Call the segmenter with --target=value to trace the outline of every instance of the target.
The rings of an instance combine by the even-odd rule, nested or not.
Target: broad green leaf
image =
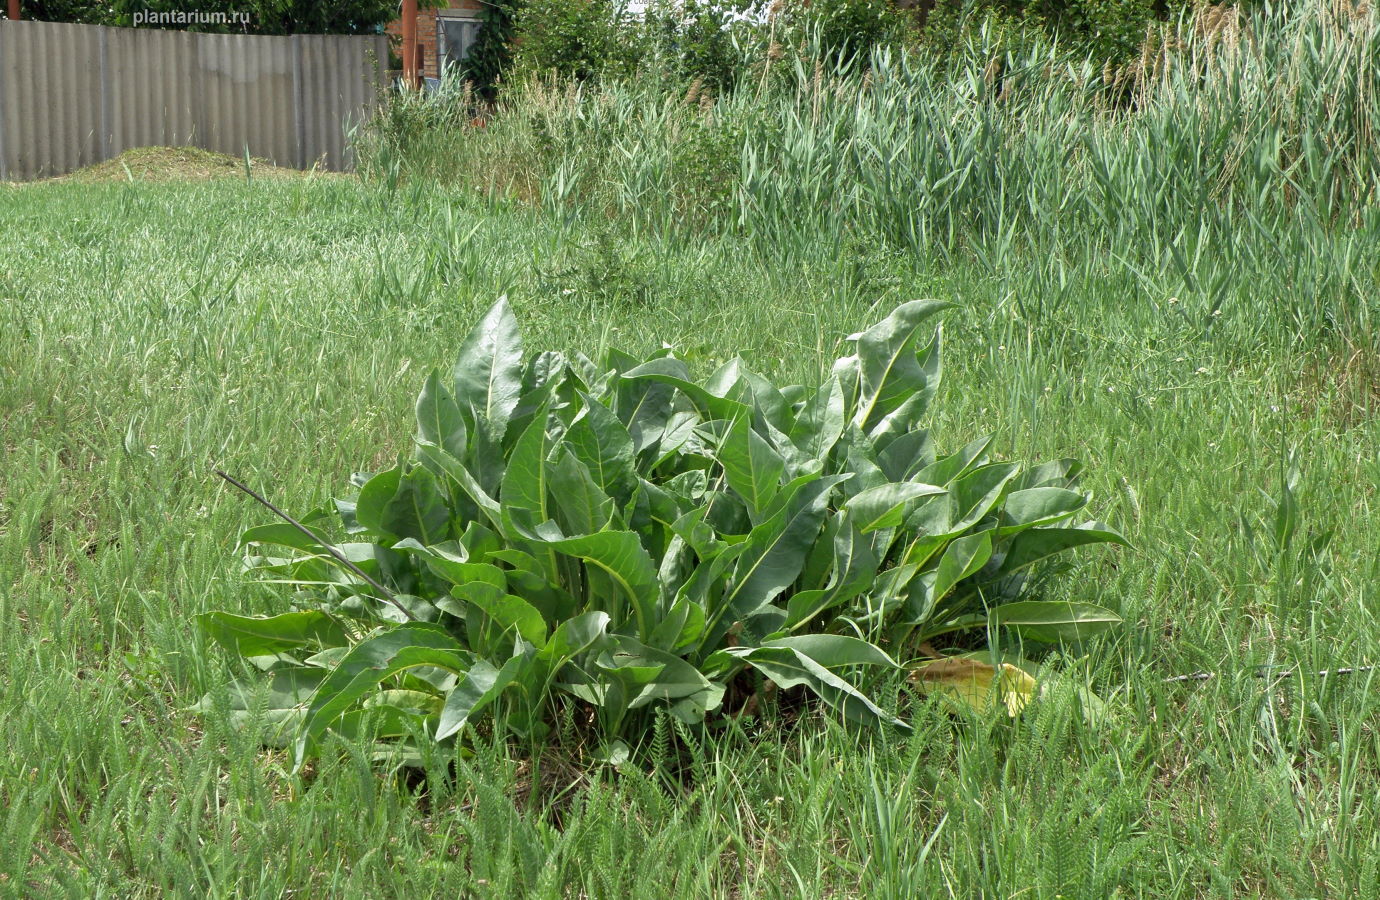
[[[569,451],[562,449],[553,464],[548,464],[547,477],[565,532],[572,535],[587,535],[603,530],[613,521],[616,509],[614,502],[595,482],[587,466]]]
[[[835,532],[832,543],[832,573],[829,585],[824,588],[796,592],[788,600],[786,629],[795,630],[827,610],[844,604],[866,590],[872,583],[877,573],[879,563],[872,551],[870,543],[857,528],[847,521],[845,515],[845,521]]]
[[[877,463],[890,481],[897,482],[917,481],[917,473],[934,463],[934,448],[929,432],[922,430],[915,430],[898,436],[883,445],[879,440],[876,445],[883,448],[877,454]]]
[[[305,610],[264,617],[250,617],[221,612],[210,612],[197,615],[195,619],[204,632],[223,647],[243,657],[270,655],[289,652],[305,647],[324,648],[347,645],[350,637],[336,620],[324,612],[317,610]]]
[[[914,369],[907,364],[904,376],[893,372],[894,377],[904,377],[907,381],[907,388],[914,391],[897,405],[878,420],[874,416],[866,428],[868,435],[877,445],[879,449],[889,444],[895,437],[914,431],[927,411],[937,391],[941,377],[941,355],[942,329],[937,331],[933,340],[917,354]]]
[[[1046,463],[1027,469],[1013,485],[1013,490],[1023,490],[1042,487],[1051,487],[1070,488],[1077,479],[1083,468],[1082,464],[1070,457]]]
[[[508,686],[518,680],[522,671],[531,665],[530,657],[520,656],[510,657],[499,670],[487,662],[478,660],[468,669],[448,696],[442,709],[435,733],[435,740],[441,741],[455,734],[496,699]]]
[[[521,337],[516,320],[505,296],[501,297],[462,342],[459,357],[454,370],[455,387],[454,395],[459,404],[469,409],[474,424],[485,431],[491,445],[498,446],[502,440],[509,420],[519,400],[523,374]]]
[[[328,673],[322,668],[293,667],[274,670],[265,678],[231,681],[227,688],[226,707],[232,728],[243,729],[258,721],[264,726],[261,738],[266,745],[280,747],[287,744],[290,731],[300,725],[311,697]],[[221,707],[214,692],[205,696],[189,710],[204,714],[216,713]]]
[[[1044,642],[1077,641],[1102,633],[1123,622],[1121,617],[1114,612],[1098,605],[1078,602],[1029,600],[1004,604],[989,611],[989,619],[993,625],[1010,628],[1025,638]]]
[[[505,525],[514,520],[526,529],[531,529],[552,517],[548,514],[547,459],[551,444],[547,431],[547,415],[540,411],[514,444],[503,476],[499,498]]]
[[[644,380],[619,378],[615,395],[615,409],[620,420],[626,428],[633,443],[635,454],[661,443],[673,411],[674,388],[667,384]]]
[[[983,463],[986,451],[993,439],[990,434],[975,439],[950,456],[940,459],[922,469],[914,476],[914,480],[943,486],[947,486],[974,467]]]
[[[952,526],[954,531],[966,530],[979,522],[997,505],[1006,492],[1011,481],[1019,474],[1020,466],[1014,463],[994,463],[976,468],[953,483],[950,490],[954,499],[956,519]]]
[[[355,502],[355,513],[357,521],[366,529],[379,533],[387,533],[382,524],[385,507],[397,493],[403,474],[402,466],[398,466],[372,476],[363,486]]]
[[[739,658],[756,668],[783,689],[804,686],[855,721],[876,725],[888,723],[908,732],[909,727],[902,721],[886,713],[848,682],[793,647],[758,647],[754,648],[729,648],[725,653]]]
[[[694,667],[679,656],[648,646],[627,636],[619,636],[613,639],[613,646],[599,655],[596,665],[605,674],[628,674],[627,686],[634,689],[627,692],[626,709],[636,709],[657,700],[673,700],[698,694],[707,695],[714,689],[709,680]]]
[[[564,444],[588,469],[595,483],[608,495],[621,503],[629,498],[636,483],[637,474],[634,467],[634,444],[625,426],[611,410],[586,395],[584,411],[571,425],[564,438]]]
[[[945,302],[932,300],[919,300],[901,304],[886,319],[863,332],[857,339],[857,354],[860,365],[859,404],[852,421],[866,431],[900,406],[906,399],[927,387],[927,375],[918,357],[917,346],[921,325],[931,316],[953,305]]]
[[[1009,494],[1002,506],[999,533],[1003,535],[1011,534],[1030,527],[1046,525],[1070,517],[1085,507],[1088,501],[1087,496],[1079,492],[1057,487],[1038,487],[1015,491]]]
[[[844,476],[816,477],[805,476],[784,490],[793,492],[782,509],[750,532],[737,559],[733,574],[733,585],[723,599],[732,616],[727,623],[750,615],[771,601],[793,582],[804,566],[809,551],[820,531],[830,494]]]
[[[252,543],[271,544],[293,548],[309,553],[318,554],[325,552],[323,546],[295,527],[285,522],[277,522],[247,529],[241,534],[240,541],[241,546],[246,546]]]
[[[844,464],[840,468],[851,475],[846,481],[843,488],[845,496],[852,496],[871,488],[887,483],[888,479],[878,464],[870,441],[855,425],[849,424],[834,452],[844,451]]]
[[[1062,551],[1080,546],[1097,543],[1114,543],[1129,547],[1129,542],[1109,526],[1096,522],[1089,522],[1073,527],[1033,528],[1018,533],[1010,542],[1009,546],[999,564],[1000,575],[1009,575]]]
[[[463,413],[451,390],[445,385],[438,371],[433,371],[427,379],[417,401],[415,410],[418,427],[417,440],[433,443],[460,460],[466,456],[468,434]]]
[[[705,418],[730,420],[743,416],[749,416],[751,411],[746,404],[715,395],[691,380],[688,369],[683,362],[670,357],[652,360],[626,373],[622,377],[629,380],[645,379],[670,385],[675,388],[688,399]]]
[[[452,592],[478,608],[503,630],[511,629],[525,640],[537,647],[543,646],[547,637],[547,627],[542,615],[537,609],[525,600],[512,594],[501,594],[490,589],[491,585],[474,583],[456,587]],[[481,587],[485,590],[474,590],[470,587]]]
[[[784,435],[790,427],[787,402],[779,390],[765,378],[740,366],[740,382],[748,388],[747,395],[753,405],[755,413],[754,422],[764,424]]]
[[[846,506],[860,531],[865,533],[884,528],[895,528],[903,523],[907,510],[916,498],[945,493],[945,489],[931,485],[912,482],[883,484],[867,489],[848,499]]]
[[[450,511],[431,471],[418,465],[399,477],[395,494],[382,505],[377,523],[366,523],[370,527],[397,538],[413,538],[425,545],[440,543],[450,537]]]
[[[416,666],[434,666],[462,676],[470,667],[473,657],[448,631],[435,625],[424,623],[408,623],[357,643],[321,683],[314,694],[296,743],[295,767],[299,768],[304,761],[308,744],[317,739],[347,710],[386,679]]]
[[[721,440],[718,453],[729,486],[745,500],[750,513],[756,522],[779,489],[785,468],[784,460],[766,441],[750,428],[745,417],[732,422]]]
[[[788,436],[806,459],[824,460],[842,435],[845,425],[845,400],[842,387],[837,377],[831,377],[807,400],[797,415],[788,432]]]
[[[419,459],[430,464],[434,470],[442,473],[460,488],[477,506],[495,528],[499,529],[503,527],[501,506],[482,487],[459,459],[448,453],[435,444],[419,443],[417,449]]]
[[[639,636],[645,638],[654,624],[655,610],[659,589],[656,567],[636,534],[630,531],[605,531],[599,533],[547,542],[549,546],[562,553],[582,559],[606,573],[630,601],[636,618]]]
[[[991,529],[957,538],[948,544],[938,564],[933,590],[933,601],[942,600],[959,582],[977,572],[991,558],[993,533]]]
[[[649,645],[666,651],[677,651],[694,645],[703,635],[706,622],[706,615],[702,606],[686,598],[678,598],[672,605],[667,615],[659,621],[649,638]]]
[[[889,655],[873,644],[854,636],[829,634],[806,634],[765,641],[762,647],[787,647],[795,650],[827,669],[856,665],[878,665],[890,668],[897,668],[897,664]]]

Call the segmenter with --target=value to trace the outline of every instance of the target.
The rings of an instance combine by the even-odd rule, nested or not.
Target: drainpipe
[[[402,26],[403,82],[409,87],[415,89],[420,86],[417,68],[417,0],[402,0]],[[11,0],[12,4],[18,0]]]

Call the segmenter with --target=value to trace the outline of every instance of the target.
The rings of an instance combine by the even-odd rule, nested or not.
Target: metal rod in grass
[[[216,469],[215,474],[252,498],[321,546],[330,556],[348,570],[362,579],[380,593],[382,598],[398,609],[409,621],[415,621],[416,617],[400,604],[393,593],[344,556],[337,548],[286,512],[278,507],[254,490],[222,470]]]
[[[1377,666],[1367,665],[1368,666],[1350,667],[1319,671],[1311,673],[1316,677],[1324,677],[1357,674],[1375,670]],[[1285,669],[1281,671],[1276,671],[1270,667],[1259,667],[1252,673],[1253,677],[1260,678],[1274,677],[1278,679],[1287,679],[1300,674],[1300,669]],[[1163,679],[1163,683],[1203,682],[1218,677],[1216,672],[1198,672],[1190,674],[1175,676]]]

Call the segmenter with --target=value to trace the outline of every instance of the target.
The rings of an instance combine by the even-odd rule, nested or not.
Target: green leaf
[[[473,659],[466,649],[443,628],[428,623],[407,623],[357,643],[322,682],[314,694],[295,746],[295,769],[301,769],[309,744],[319,738],[339,717],[383,681],[408,669],[420,666],[434,666],[461,676],[468,671]]]
[[[795,648],[784,646],[780,647],[730,648],[725,653],[743,660],[761,672],[783,689],[805,686],[826,702],[840,710],[849,718],[863,723],[877,725],[885,722],[908,732],[909,726],[893,716],[888,715],[852,685]]]
[[[242,533],[240,539],[241,547],[252,543],[271,544],[288,547],[313,554],[325,553],[324,547],[295,527],[285,522],[279,522],[248,528]]]
[[[547,414],[539,412],[518,439],[511,452],[502,480],[499,498],[505,524],[514,521],[529,530],[551,518],[548,512],[547,466],[546,461],[551,444],[548,432]]]
[[[613,412],[602,404],[586,395],[584,410],[572,423],[564,438],[564,444],[589,470],[591,477],[604,493],[622,504],[630,497],[638,476],[634,467],[634,445],[631,437],[623,424]]]
[[[843,480],[843,475],[826,477],[803,476],[786,489],[792,494],[781,510],[751,531],[744,543],[733,572],[733,585],[724,598],[726,609],[732,616],[726,623],[749,616],[771,601],[795,580],[803,568],[809,551],[820,531],[829,498],[835,486]],[[723,627],[726,621],[721,618],[716,623]]]
[[[938,564],[932,595],[935,602],[943,599],[955,585],[979,570],[991,558],[993,531],[989,529],[975,534],[966,535],[950,542]]]
[[[919,300],[903,304],[895,309],[886,319],[857,336],[857,354],[860,366],[859,403],[852,421],[866,431],[900,406],[909,398],[929,385],[929,378],[918,357],[917,348],[920,326],[932,315],[950,307],[950,303],[932,300]]]
[[[1078,641],[1104,632],[1122,623],[1121,617],[1114,612],[1098,605],[1078,602],[1029,600],[1004,604],[989,611],[989,620],[993,625],[1010,628],[1026,639],[1052,643],[1060,641]]]
[[[1097,522],[1088,522],[1075,527],[1045,528],[1034,528],[1020,532],[1011,540],[1009,546],[999,564],[1000,575],[1009,575],[1062,551],[1084,545],[1099,543],[1114,543],[1130,547],[1128,541],[1111,527]]]
[[[935,461],[933,444],[928,431],[918,430],[899,435],[885,444],[877,441],[877,446],[883,447],[877,455],[878,464],[890,481],[897,482],[917,481],[917,474]]]
[[[398,466],[372,476],[363,486],[356,500],[355,513],[358,522],[363,528],[379,533],[387,533],[382,524],[385,507],[397,493],[403,474],[402,467]]]
[[[942,331],[937,331],[933,340],[916,355],[914,369],[907,363],[904,377],[899,373],[893,373],[894,377],[907,379],[907,387],[914,391],[879,420],[874,419],[866,429],[869,436],[881,447],[891,442],[894,438],[914,430],[928,409],[938,388],[941,376],[940,364],[942,339]]]
[[[452,592],[481,610],[505,631],[511,629],[525,640],[537,647],[543,646],[547,638],[547,626],[540,611],[525,600],[512,594],[500,594],[491,590],[492,585],[473,583],[475,587],[486,588],[482,590],[470,590],[468,585],[457,586]]]
[[[561,450],[554,464],[548,464],[547,478],[566,533],[574,535],[592,534],[610,526],[614,518],[616,509],[614,502],[595,482],[587,466],[568,450]]]
[[[788,432],[789,437],[805,459],[824,460],[842,435],[845,425],[845,400],[842,387],[837,377],[830,377],[805,403],[797,415]]]
[[[288,743],[287,736],[290,730],[300,725],[311,697],[328,673],[322,668],[291,667],[273,670],[266,678],[232,681],[228,686],[227,705],[231,727],[242,729],[259,722],[265,727],[260,739],[267,745],[279,747]],[[216,713],[220,707],[215,693],[208,693],[189,710],[204,714]]]
[[[965,530],[976,524],[998,504],[1012,481],[1021,471],[1018,463],[994,463],[978,467],[954,482],[950,491],[953,496],[957,518],[952,527],[955,532]]]
[[[870,543],[855,526],[845,518],[834,533],[832,544],[832,572],[829,585],[825,588],[799,591],[791,596],[787,605],[787,618],[785,626],[788,630],[795,630],[830,608],[842,605],[865,591],[875,579],[879,565]]]
[[[915,475],[914,480],[942,486],[946,486],[966,473],[973,467],[980,464],[993,439],[990,434],[975,439],[955,453],[939,460],[923,468]]]
[[[730,420],[751,414],[750,408],[744,403],[715,395],[692,381],[687,367],[679,360],[667,357],[651,360],[621,376],[626,380],[646,379],[673,386],[691,402],[704,418]]]
[[[441,741],[460,731],[464,726],[489,705],[510,685],[519,680],[522,672],[532,664],[529,657],[518,655],[508,659],[500,669],[496,669],[490,664],[482,660],[476,661],[461,678],[454,689],[450,692],[442,709],[435,733],[435,740]]]
[[[859,529],[863,533],[900,526],[904,521],[906,512],[914,499],[945,493],[945,489],[932,485],[910,482],[885,484],[864,490],[850,498],[846,505]]]
[[[465,458],[467,447],[467,429],[462,411],[449,388],[444,384],[439,372],[432,370],[416,403],[416,416],[418,427],[417,440],[435,444],[458,459]]]
[[[440,543],[450,536],[450,513],[448,505],[429,469],[418,465],[399,478],[395,494],[382,506],[376,523],[364,523],[370,527],[397,538],[413,538],[425,545]]]
[[[503,528],[502,511],[498,502],[491,497],[477,481],[460,460],[436,445],[425,443],[418,443],[417,450],[419,459],[447,477],[475,502],[477,506],[495,528],[499,529]]]
[[[779,489],[785,464],[780,454],[752,429],[745,418],[739,418],[730,424],[720,443],[718,457],[729,485],[735,491],[746,501],[749,512],[756,522]]]
[[[246,617],[223,612],[208,612],[196,616],[195,620],[205,633],[223,647],[243,657],[272,655],[309,647],[325,648],[346,645],[350,637],[336,620],[324,612],[316,610],[305,610],[264,617]]]
[[[1088,501],[1087,496],[1079,492],[1057,487],[1037,487],[1012,492],[1007,497],[1002,507],[999,534],[1008,535],[1031,527],[1045,525],[1070,517],[1085,507]]]
[[[491,445],[498,446],[502,440],[509,420],[519,400],[523,375],[521,335],[515,318],[505,296],[501,297],[462,342],[458,361],[454,370],[456,400],[470,411],[473,423],[484,430]]]
[[[604,674],[619,677],[625,682],[625,710],[636,709],[657,700],[672,700],[701,694],[707,697],[713,690],[713,686],[702,673],[679,656],[648,646],[626,636],[613,637],[612,647],[600,654],[596,661],[597,670]]]
[[[630,601],[636,618],[639,637],[647,638],[654,623],[655,611],[659,590],[656,567],[636,533],[629,531],[606,531],[594,534],[545,542],[552,548],[562,553],[579,558],[605,572]]]
[[[829,634],[807,634],[764,641],[762,647],[786,647],[791,648],[808,657],[823,667],[829,669],[855,665],[878,665],[890,668],[898,668],[897,664],[889,655],[873,644],[854,636]]]

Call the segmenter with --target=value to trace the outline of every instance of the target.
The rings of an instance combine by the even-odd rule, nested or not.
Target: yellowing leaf
[[[916,689],[924,693],[937,692],[951,702],[978,712],[991,712],[999,702],[1005,705],[1008,715],[1015,716],[1030,702],[1036,692],[1036,682],[1027,672],[1007,662],[997,668],[975,659],[953,657],[930,661],[912,670],[910,678]]]

